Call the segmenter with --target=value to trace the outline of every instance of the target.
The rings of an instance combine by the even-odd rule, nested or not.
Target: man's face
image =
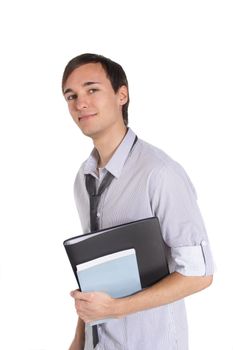
[[[128,95],[127,88],[124,86],[120,87],[117,93],[114,92],[110,81],[107,77],[105,71],[100,63],[88,63],[77,68],[70,74],[64,86],[64,95],[68,104],[69,111],[73,119],[84,134],[93,138],[101,136],[115,127],[122,127],[124,124],[122,114],[122,106],[128,101]]]

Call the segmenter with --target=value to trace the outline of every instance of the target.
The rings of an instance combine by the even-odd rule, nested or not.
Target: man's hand
[[[75,307],[78,314],[81,319],[86,323],[96,320],[107,318],[115,317],[114,312],[115,299],[111,297],[107,294],[102,292],[82,292],[75,290],[69,294],[74,298],[75,302]]]

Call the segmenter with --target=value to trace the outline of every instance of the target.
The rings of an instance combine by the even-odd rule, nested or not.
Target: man
[[[209,286],[212,282],[213,264],[207,236],[197,204],[194,188],[182,167],[162,151],[137,138],[133,131],[127,127],[129,96],[127,79],[121,66],[107,58],[93,54],[83,54],[71,60],[66,67],[63,75],[62,88],[71,115],[83,134],[91,138],[94,144],[94,149],[87,161],[83,163],[76,177],[74,188],[75,200],[84,232],[90,232],[90,219],[89,198],[85,183],[86,175],[91,174],[96,180],[96,187],[100,184],[104,175],[110,172],[113,176],[112,182],[102,195],[98,207],[97,218],[100,229],[154,216],[159,218],[166,249],[170,275],[159,282],[130,297],[114,299],[104,293],[99,292],[83,293],[78,290],[71,292],[79,318],[74,339],[69,350],[88,350],[93,348],[92,330],[88,323],[96,319],[113,318],[110,322],[98,325],[98,343],[94,349],[115,350],[115,349],[134,350],[188,350],[186,313],[183,298]]]

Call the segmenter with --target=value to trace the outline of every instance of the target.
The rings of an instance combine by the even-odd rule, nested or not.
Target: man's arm
[[[98,292],[83,293],[78,291],[75,291],[71,293],[75,300],[75,304],[76,310],[80,317],[86,322],[109,317],[118,318],[123,317],[129,314],[148,309],[161,306],[176,301],[201,290],[209,286],[212,282],[212,276],[185,276],[175,272],[166,277],[159,282],[148,288],[131,296],[123,298],[115,299],[104,293]]]
[[[84,349],[85,341],[85,323],[79,318],[78,320],[76,329],[74,338],[69,348],[69,350],[82,350]]]
[[[212,276],[185,276],[175,272],[165,278],[151,287],[146,289],[141,292],[129,297],[122,299],[116,300],[116,309],[115,313],[120,316],[119,317],[124,316],[124,310],[126,310],[127,314],[140,311],[151,308],[160,306],[171,303],[190,295],[199,291],[209,286],[212,282]]]

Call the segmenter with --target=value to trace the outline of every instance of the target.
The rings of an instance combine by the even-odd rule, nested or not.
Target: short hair
[[[110,80],[113,89],[116,94],[121,86],[126,86],[129,92],[128,81],[126,75],[121,65],[113,61],[112,60],[101,55],[89,53],[84,53],[70,60],[66,66],[63,74],[62,81],[62,90],[64,90],[64,86],[68,78],[73,71],[77,68],[83,65],[90,63],[100,63],[105,71],[108,79]],[[128,115],[129,95],[128,91],[128,100],[122,107],[122,112],[124,124],[127,126],[128,124]]]

